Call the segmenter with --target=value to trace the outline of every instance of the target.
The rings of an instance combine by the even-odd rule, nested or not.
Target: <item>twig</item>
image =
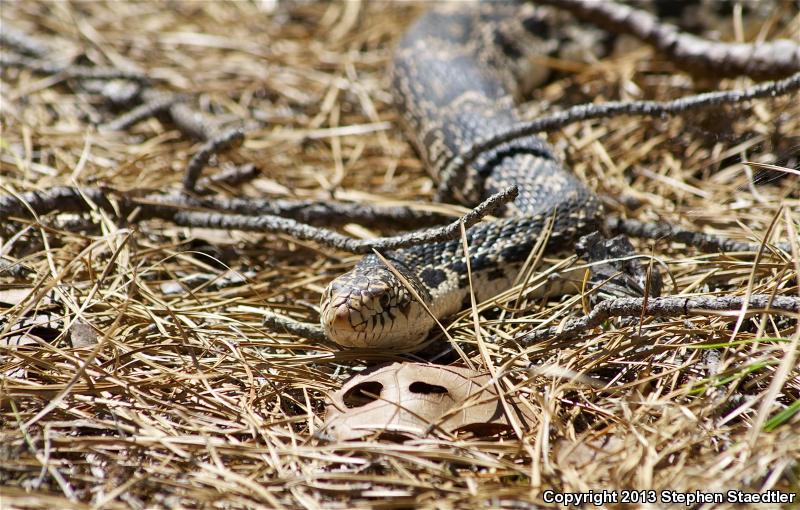
[[[148,76],[136,71],[124,70],[113,68],[97,66],[90,67],[74,65],[70,64],[61,71],[69,78],[88,80],[113,80],[120,79],[129,80],[145,84],[151,80]]]
[[[179,211],[191,208],[212,211],[217,214],[234,214],[258,217],[278,216],[312,226],[337,226],[349,223],[357,223],[368,228],[391,226],[398,229],[411,229],[441,225],[447,221],[449,217],[436,213],[415,211],[405,207],[392,207],[345,203],[331,203],[308,200],[192,197],[181,193],[150,194],[138,197],[135,192],[119,193],[109,189],[62,187],[54,187],[49,190],[23,193],[19,196],[40,216],[56,211],[75,213],[89,212],[91,208],[85,197],[102,209],[124,216],[139,207],[139,219],[158,218],[169,220]],[[754,252],[759,250],[759,244],[727,239],[721,236],[694,231],[663,223],[646,223],[631,219],[606,218],[606,229],[615,234],[623,234],[639,238],[662,239],[687,244],[707,252]],[[12,217],[28,217],[29,211],[27,207],[13,196],[0,197],[0,220]],[[201,180],[202,188],[213,182],[223,181],[230,184],[228,177],[234,179],[234,184],[240,179],[248,179],[258,170],[250,164],[233,169],[232,174],[226,172]],[[772,243],[779,249],[790,252],[789,243]],[[116,207],[109,201],[113,197]]]
[[[95,188],[81,189],[69,187],[60,187],[45,191],[30,192],[22,195],[23,202],[12,196],[0,197],[0,219],[15,216],[26,217],[30,208],[40,214],[56,210],[64,212],[85,212],[91,210],[86,200],[90,200],[102,209],[117,212],[123,217],[135,207],[139,209],[139,219],[160,218],[185,226],[284,233],[300,240],[310,240],[349,252],[365,254],[377,250],[392,250],[420,244],[455,239],[459,234],[461,221],[467,229],[516,197],[518,193],[517,187],[513,186],[490,197],[460,219],[446,226],[419,231],[399,236],[362,240],[354,239],[332,231],[300,223],[293,220],[272,215],[259,216],[202,212],[191,212],[175,208],[178,204],[184,208],[192,202],[187,201],[179,204],[164,201],[164,196],[152,195],[139,200],[121,196],[116,210],[109,200],[108,192]]]
[[[555,326],[541,330],[524,333],[516,337],[515,341],[525,344],[546,340],[553,340],[584,333],[590,329],[598,326],[611,317],[636,316],[644,315],[654,317],[673,317],[687,315],[691,313],[722,312],[740,312],[745,298],[738,296],[725,296],[723,297],[673,297],[647,298],[646,309],[643,310],[644,298],[626,298],[603,301],[584,317],[570,321],[563,326]],[[800,298],[762,294],[750,295],[747,305],[748,313],[759,312],[781,312],[800,315]]]
[[[47,45],[37,39],[14,27],[9,25],[4,20],[2,29],[0,32],[0,42],[9,46],[13,47],[19,51],[35,57],[43,57],[52,51]]]
[[[800,45],[790,40],[777,40],[758,43],[733,43],[712,41],[681,31],[675,26],[662,22],[646,11],[609,1],[583,0],[537,0],[537,3],[549,4],[568,11],[577,17],[614,32],[631,35],[653,46],[681,68],[702,76],[712,76],[716,78],[747,76],[756,79],[777,79],[800,71]]]
[[[10,217],[28,217],[30,209],[40,215],[55,211],[74,213],[89,212],[91,208],[84,197],[98,204],[103,210],[115,211],[103,190],[95,188],[55,187],[48,190],[29,192],[20,194],[21,201],[13,195],[0,196],[0,219],[4,220]]]
[[[614,218],[607,218],[605,224],[607,229],[616,234],[624,234],[633,237],[655,239],[665,239],[670,241],[683,243],[697,248],[706,252],[758,252],[760,244],[733,240],[716,235],[690,230],[664,223],[647,223],[632,219]],[[774,243],[776,247],[787,252],[792,252],[788,243]]]
[[[144,102],[139,106],[100,126],[100,131],[117,131],[126,130],[137,123],[166,111],[173,124],[187,137],[202,141],[212,140],[217,132],[217,125],[206,118],[202,113],[191,107],[187,103],[189,96],[185,94],[171,93],[148,89],[141,93],[141,98]]]
[[[249,163],[239,166],[234,166],[224,169],[216,174],[198,180],[197,185],[197,190],[202,190],[211,185],[218,184],[222,184],[230,186],[236,186],[245,182],[251,181],[259,175],[259,169],[254,165]]]
[[[203,113],[192,108],[187,104],[182,101],[171,106],[169,110],[170,117],[175,125],[184,135],[197,140],[206,141],[214,137],[217,130],[216,124],[207,119]]]
[[[208,162],[211,157],[216,154],[237,146],[241,145],[245,137],[244,131],[238,127],[219,134],[215,136],[202,145],[198,151],[193,155],[187,166],[183,181],[183,188],[187,191],[193,191],[202,170]]]
[[[0,34],[0,41],[38,58],[28,58],[15,55],[3,55],[0,59],[0,67],[23,67],[42,74],[54,74],[63,73],[65,77],[86,80],[98,80],[107,81],[120,79],[133,81],[142,85],[148,84],[152,79],[141,73],[97,66],[91,67],[69,64],[63,64],[49,61],[45,58],[51,51],[46,45],[20,31],[4,26]],[[216,132],[216,126],[210,122],[200,113],[185,104],[186,96],[179,94],[172,94],[148,89],[140,94],[144,103],[119,117],[100,126],[101,131],[119,131],[127,129],[139,122],[167,110],[173,122],[184,135],[203,141],[213,138]],[[103,94],[114,102],[120,103],[119,97],[110,97],[104,89]],[[118,92],[112,88],[110,92]],[[129,93],[122,97],[130,97]]]
[[[258,217],[212,213],[179,211],[173,215],[172,221],[180,225],[203,228],[246,230],[287,234],[297,240],[309,240],[344,251],[360,254],[370,253],[374,250],[385,251],[399,249],[421,244],[437,242],[458,238],[461,224],[467,229],[480,221],[482,217],[494,211],[517,196],[518,192],[517,186],[513,186],[490,197],[460,219],[446,226],[419,231],[397,236],[362,240],[354,239],[332,231],[315,227],[285,218],[274,216],[264,216]]]
[[[598,104],[593,103],[578,105],[561,112],[539,118],[532,121],[521,122],[498,134],[479,141],[451,160],[444,169],[439,189],[444,190],[449,189],[453,181],[458,177],[482,154],[512,140],[534,135],[540,132],[551,131],[579,121],[622,115],[649,116],[674,115],[694,109],[705,108],[722,104],[735,104],[754,99],[784,95],[800,89],[800,73],[797,73],[783,80],[761,84],[747,89],[704,93],[664,102],[654,101],[617,101]]]
[[[138,100],[143,93],[142,91],[144,87],[141,83],[128,80],[97,80],[93,81],[87,80],[82,83],[82,87],[89,92],[95,88],[107,102],[114,107],[126,106],[132,104],[134,100]]]
[[[22,67],[43,74],[62,74],[66,78],[86,80],[102,80],[125,79],[145,83],[151,80],[145,75],[135,71],[129,71],[106,67],[96,66],[89,67],[70,63],[66,64],[56,63],[44,60],[22,57],[17,55],[5,54],[0,59],[0,67]]]
[[[156,93],[149,90],[149,96],[144,103],[132,109],[124,114],[109,122],[99,126],[99,131],[119,131],[126,130],[141,121],[154,116],[172,107],[178,102],[185,100],[186,97],[178,94],[162,93]]]
[[[326,341],[327,339],[323,329],[319,324],[300,322],[285,316],[279,315],[268,311],[264,311],[263,325],[267,328],[274,332],[283,332],[314,341]]]
[[[235,199],[199,199],[195,201],[206,209],[224,210],[241,214],[271,214],[295,220],[316,226],[339,226],[349,223],[356,223],[366,228],[384,228],[389,227],[400,230],[408,230],[441,225],[452,220],[451,216],[433,212],[418,211],[405,207],[380,206],[354,203],[334,203],[310,200],[292,200],[288,199],[260,200],[233,198]]]
[[[161,291],[165,294],[185,294],[189,288],[191,292],[196,292],[202,289],[203,292],[215,291],[244,284],[256,274],[249,272],[244,274],[234,271],[227,271],[221,274],[196,273],[174,280],[161,283]]]
[[[389,226],[396,229],[416,229],[424,227],[439,226],[453,219],[452,217],[432,212],[416,211],[406,207],[377,206],[351,203],[333,203],[310,200],[235,198],[213,198],[175,194],[153,194],[134,201],[139,204],[155,204],[161,207],[180,209],[189,208],[254,216],[263,215],[275,215],[316,226],[339,226],[349,223],[356,223],[367,228],[385,228]],[[3,212],[0,205],[0,219]]]
[[[181,193],[150,194],[142,196],[134,191],[122,193],[107,189],[66,187],[55,187],[48,190],[20,193],[21,202],[11,195],[0,197],[0,220],[12,217],[28,217],[29,211],[23,202],[27,203],[36,214],[43,215],[56,211],[76,213],[91,212],[89,204],[83,199],[82,195],[94,202],[102,209],[125,216],[136,207],[140,207],[140,218],[157,217],[168,218],[175,214],[164,211],[192,208],[211,211],[249,215],[276,215],[319,226],[335,226],[350,223],[358,223],[368,228],[391,226],[398,229],[409,229],[440,225],[448,221],[449,217],[438,213],[414,211],[406,207],[375,206],[350,203],[332,203],[309,200],[192,197]],[[117,206],[115,210],[108,198],[113,196]]]

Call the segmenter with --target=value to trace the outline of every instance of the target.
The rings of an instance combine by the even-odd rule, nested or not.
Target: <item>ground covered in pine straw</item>
[[[737,312],[659,319],[611,320],[576,337],[521,346],[510,338],[517,332],[548,326],[585,313],[589,302],[573,295],[538,300],[517,288],[477,308],[484,346],[478,345],[472,313],[466,310],[447,326],[460,350],[443,357],[449,364],[498,369],[510,394],[528,403],[536,418],[503,438],[440,437],[396,443],[376,440],[337,443],[320,439],[325,396],[369,364],[417,358],[406,353],[341,351],[334,346],[267,330],[262,324],[264,309],[315,323],[322,289],[360,258],[281,235],[189,229],[158,220],[125,223],[104,210],[87,215],[26,217],[3,221],[0,258],[0,507],[9,508],[345,508],[360,507],[513,508],[544,501],[544,492],[633,489],[797,492],[800,476],[800,379],[797,317],[751,313],[737,326]],[[234,164],[255,163],[260,175],[244,184],[216,186],[218,196],[285,197],[400,204],[457,214],[464,209],[429,205],[435,187],[398,127],[386,71],[395,41],[421,8],[413,5],[250,2],[221,3],[23,2],[2,4],[3,23],[36,35],[66,58],[79,56],[80,64],[140,69],[166,89],[196,95],[195,105],[219,121],[244,122],[248,132],[243,146],[214,158],[206,176]],[[609,213],[649,221],[659,220],[752,242],[787,242],[800,221],[800,104],[794,96],[664,119],[619,118],[573,124],[549,136],[562,158],[603,200]],[[114,118],[101,97],[68,77],[15,68],[2,70],[0,165],[0,195],[18,194],[62,185],[105,186],[121,191],[178,189],[186,163],[200,145],[154,117],[124,132],[99,132],[94,126]],[[594,65],[560,61],[561,75],[534,93],[524,108],[531,115],[576,103],[628,99],[671,99],[705,90],[746,87],[750,80],[694,80],[632,41],[623,53]],[[666,273],[664,295],[799,295],[798,261],[779,249],[710,255],[679,243],[634,240],[641,253],[654,253]],[[799,12],[776,8],[740,25],[745,38],[799,37]],[[394,232],[351,224],[340,230],[358,238]],[[20,334],[23,320],[50,321]],[[449,342],[439,333],[432,352],[446,351]],[[742,161],[776,165],[773,169],[743,166]],[[737,25],[735,14],[719,32]],[[543,281],[534,274],[529,289]]]

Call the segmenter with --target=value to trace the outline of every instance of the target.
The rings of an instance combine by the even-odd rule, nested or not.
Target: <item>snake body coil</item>
[[[466,232],[473,288],[479,301],[510,287],[550,216],[554,220],[547,251],[570,247],[580,235],[597,230],[601,207],[595,196],[556,160],[548,143],[535,136],[516,139],[484,153],[458,175],[449,175],[448,163],[477,142],[508,129],[519,120],[512,92],[514,80],[510,70],[519,52],[498,27],[525,22],[527,31],[548,39],[548,26],[534,14],[521,19],[519,9],[508,6],[480,6],[470,9],[459,3],[430,10],[411,27],[401,42],[395,58],[393,84],[407,132],[435,179],[448,183],[447,193],[470,206],[513,184],[521,190],[514,204],[507,207],[506,217],[474,226]],[[458,312],[469,297],[469,280],[461,239],[394,251],[384,255],[403,281],[376,256],[367,256],[351,271],[334,280],[322,296],[321,321],[328,337],[342,346],[407,348],[421,342],[436,322],[416,299],[420,298],[437,319]]]

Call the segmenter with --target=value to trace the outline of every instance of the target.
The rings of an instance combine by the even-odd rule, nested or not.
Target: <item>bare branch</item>
[[[654,317],[675,317],[713,312],[739,312],[746,300],[739,296],[721,296],[719,297],[671,297],[647,298],[645,311],[643,309],[645,298],[626,298],[603,301],[584,317],[572,320],[562,327],[556,326],[536,331],[523,333],[514,339],[521,344],[533,343],[547,339],[552,340],[581,334],[600,325],[609,318],[627,316],[638,317],[642,315]],[[784,296],[775,296],[764,294],[751,295],[747,303],[747,313],[771,313],[800,314],[800,298]]]
[[[61,74],[66,78],[70,78],[86,80],[102,80],[125,79],[145,83],[151,80],[145,75],[135,71],[129,71],[106,67],[96,66],[89,67],[70,63],[65,64],[57,63],[10,54],[4,54],[0,60],[0,67],[20,67],[44,74]]]
[[[327,341],[327,338],[322,327],[318,324],[300,322],[285,316],[276,314],[268,311],[264,311],[263,325],[271,331],[281,333],[288,333],[296,336],[314,341]]]
[[[154,116],[164,111],[172,108],[177,103],[186,99],[186,97],[178,94],[149,92],[148,96],[144,103],[132,109],[124,114],[109,122],[99,126],[99,131],[120,131],[125,130],[146,119]]]
[[[451,216],[432,212],[416,211],[407,207],[382,206],[351,203],[339,203],[323,201],[264,198],[213,198],[196,196],[192,197],[184,194],[170,194],[168,195],[149,195],[136,201],[141,204],[145,202],[157,204],[161,207],[169,207],[179,209],[189,208],[254,216],[263,215],[273,215],[291,219],[316,226],[340,226],[349,223],[356,223],[367,228],[385,228],[389,226],[396,229],[416,229],[424,227],[438,226],[452,220]],[[0,217],[2,217],[2,207],[0,207]]]
[[[244,131],[239,128],[234,128],[214,136],[200,147],[200,148],[192,157],[187,166],[183,181],[183,186],[186,191],[193,191],[197,180],[202,170],[208,162],[211,157],[216,154],[238,146],[244,141],[245,135]]]
[[[205,190],[209,185],[220,184],[224,184],[230,186],[235,186],[255,179],[259,174],[258,167],[249,163],[239,166],[234,166],[226,168],[211,176],[200,179],[197,183],[198,190]]]
[[[760,98],[781,96],[800,89],[800,72],[784,80],[761,84],[747,89],[704,93],[664,102],[654,101],[617,101],[598,104],[591,103],[574,106],[564,111],[541,117],[532,121],[520,122],[503,132],[477,142],[449,162],[442,173],[443,177],[439,186],[440,194],[450,188],[453,181],[459,176],[482,154],[512,140],[558,129],[572,123],[591,119],[604,118],[620,115],[649,116],[674,115],[695,109],[706,108],[723,104],[739,104],[746,101]]]
[[[712,41],[681,31],[673,25],[662,22],[646,11],[609,1],[583,0],[537,0],[537,3],[549,4],[568,11],[577,17],[614,32],[631,35],[653,46],[680,67],[698,75],[718,78],[746,76],[756,79],[778,79],[800,71],[800,46],[794,41],[785,39],[756,43],[735,43]]]
[[[85,197],[102,209],[125,216],[138,207],[140,219],[155,218],[171,220],[178,211],[189,209],[211,211],[215,214],[234,214],[258,217],[276,216],[315,226],[338,226],[348,223],[357,223],[369,228],[380,228],[389,225],[398,229],[411,229],[441,225],[450,218],[441,214],[415,211],[406,207],[390,207],[348,203],[332,203],[309,200],[192,197],[181,193],[151,194],[143,195],[132,192],[121,193],[109,189],[62,187],[54,187],[49,190],[23,193],[19,196],[38,214],[43,215],[56,211],[76,213],[90,212],[91,208]],[[759,244],[732,240],[663,223],[646,223],[631,219],[607,218],[605,224],[611,233],[620,233],[639,238],[663,239],[690,245],[707,252],[757,252]],[[29,216],[29,209],[12,195],[0,197],[0,219]],[[235,170],[235,177],[249,178],[256,169],[250,165]],[[227,180],[227,173],[204,179],[203,186],[218,180]],[[779,249],[790,252],[789,243],[775,243]],[[117,209],[110,202],[112,197]]]
[[[190,138],[202,141],[210,140],[216,135],[218,126],[207,118],[204,114],[188,105],[189,96],[185,94],[164,92],[151,89],[147,89],[141,94],[142,104],[99,127],[100,131],[117,131],[126,130],[137,123],[166,111],[170,119],[182,134]]]
[[[419,231],[397,236],[362,240],[354,239],[332,231],[315,227],[289,219],[270,215],[257,217],[240,215],[181,211],[174,214],[172,221],[180,225],[204,228],[246,230],[287,234],[295,239],[312,241],[344,251],[361,254],[370,253],[374,250],[387,251],[423,244],[455,239],[460,235],[460,226],[463,222],[465,228],[470,228],[484,217],[515,198],[518,193],[517,187],[513,186],[490,197],[460,219],[446,226]]]
[[[55,211],[74,213],[90,212],[91,208],[84,197],[98,204],[102,209],[113,211],[113,206],[108,200],[103,190],[96,188],[79,188],[78,187],[54,187],[46,190],[23,193],[19,195],[20,199],[10,194],[0,197],[0,219],[4,220],[11,217],[28,217],[32,209],[37,215],[43,215]]]
[[[51,51],[49,47],[41,41],[10,25],[4,20],[2,30],[0,30],[0,42],[14,48],[23,53],[36,57],[43,57]]]
[[[165,196],[153,195],[139,199],[121,197],[118,204],[120,214],[124,216],[135,207],[139,208],[139,219],[160,218],[184,226],[283,233],[301,240],[309,240],[354,253],[371,253],[373,249],[390,250],[426,243],[441,241],[458,238],[462,221],[467,229],[516,197],[518,192],[517,187],[511,187],[490,197],[460,219],[446,226],[414,232],[399,236],[362,240],[354,239],[332,231],[300,223],[294,220],[271,215],[260,215],[222,214],[215,212],[193,212],[182,210],[175,206],[185,208],[193,203],[189,200],[179,203],[165,201]],[[103,209],[117,212],[108,198],[108,193],[97,188],[82,189],[67,187],[60,187],[49,190],[23,194],[24,203],[12,196],[0,198],[0,218],[15,216],[26,217],[29,213],[28,207],[40,214],[56,210],[64,212],[85,212],[90,210],[87,198]]]
[[[61,64],[46,59],[52,50],[42,42],[18,30],[4,25],[3,29],[0,33],[0,41],[36,58],[32,58],[11,54],[3,54],[0,58],[0,68],[11,67],[21,67],[43,74],[63,74],[68,78],[83,80],[88,89],[90,81],[130,80],[140,85],[147,85],[153,80],[141,73],[97,66],[91,67],[76,65],[71,63]],[[203,141],[213,138],[217,131],[217,126],[204,118],[203,114],[186,105],[187,96],[148,89],[141,93],[142,104],[117,118],[100,126],[101,131],[123,131],[137,123],[167,110],[175,126],[186,136]],[[121,95],[118,87],[105,87],[101,93],[114,104],[139,93],[139,89],[125,90]]]
[[[91,208],[83,198],[87,197],[102,209],[125,216],[136,207],[140,207],[140,218],[155,217],[169,219],[175,211],[187,208],[247,215],[276,215],[319,226],[336,226],[348,223],[358,223],[369,228],[380,228],[389,225],[398,229],[412,229],[440,225],[452,218],[438,213],[411,210],[406,207],[392,207],[347,203],[333,203],[309,200],[234,198],[191,197],[181,193],[150,194],[146,195],[135,191],[119,192],[108,189],[64,187],[55,187],[48,190],[21,193],[20,197],[40,216],[56,211],[78,213],[90,212]],[[0,197],[0,220],[12,217],[27,217],[30,211],[24,204],[11,195]],[[114,198],[118,211],[112,207],[109,197]]]
[[[721,236],[694,231],[665,223],[647,223],[632,219],[614,218],[607,218],[605,224],[607,229],[614,233],[628,235],[632,237],[655,239],[662,239],[686,244],[707,252],[759,252],[760,244],[728,239]],[[790,253],[791,249],[788,243],[776,243],[775,246],[782,250]]]
[[[170,107],[169,112],[172,121],[175,125],[184,135],[197,140],[205,141],[211,139],[217,131],[217,125],[211,121],[201,112],[191,107],[184,102],[178,102]]]

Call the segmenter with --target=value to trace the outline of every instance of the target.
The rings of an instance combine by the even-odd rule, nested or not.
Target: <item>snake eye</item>
[[[379,303],[381,307],[383,310],[387,310],[389,307],[391,298],[388,292],[383,294],[382,294],[380,298],[379,299]]]

